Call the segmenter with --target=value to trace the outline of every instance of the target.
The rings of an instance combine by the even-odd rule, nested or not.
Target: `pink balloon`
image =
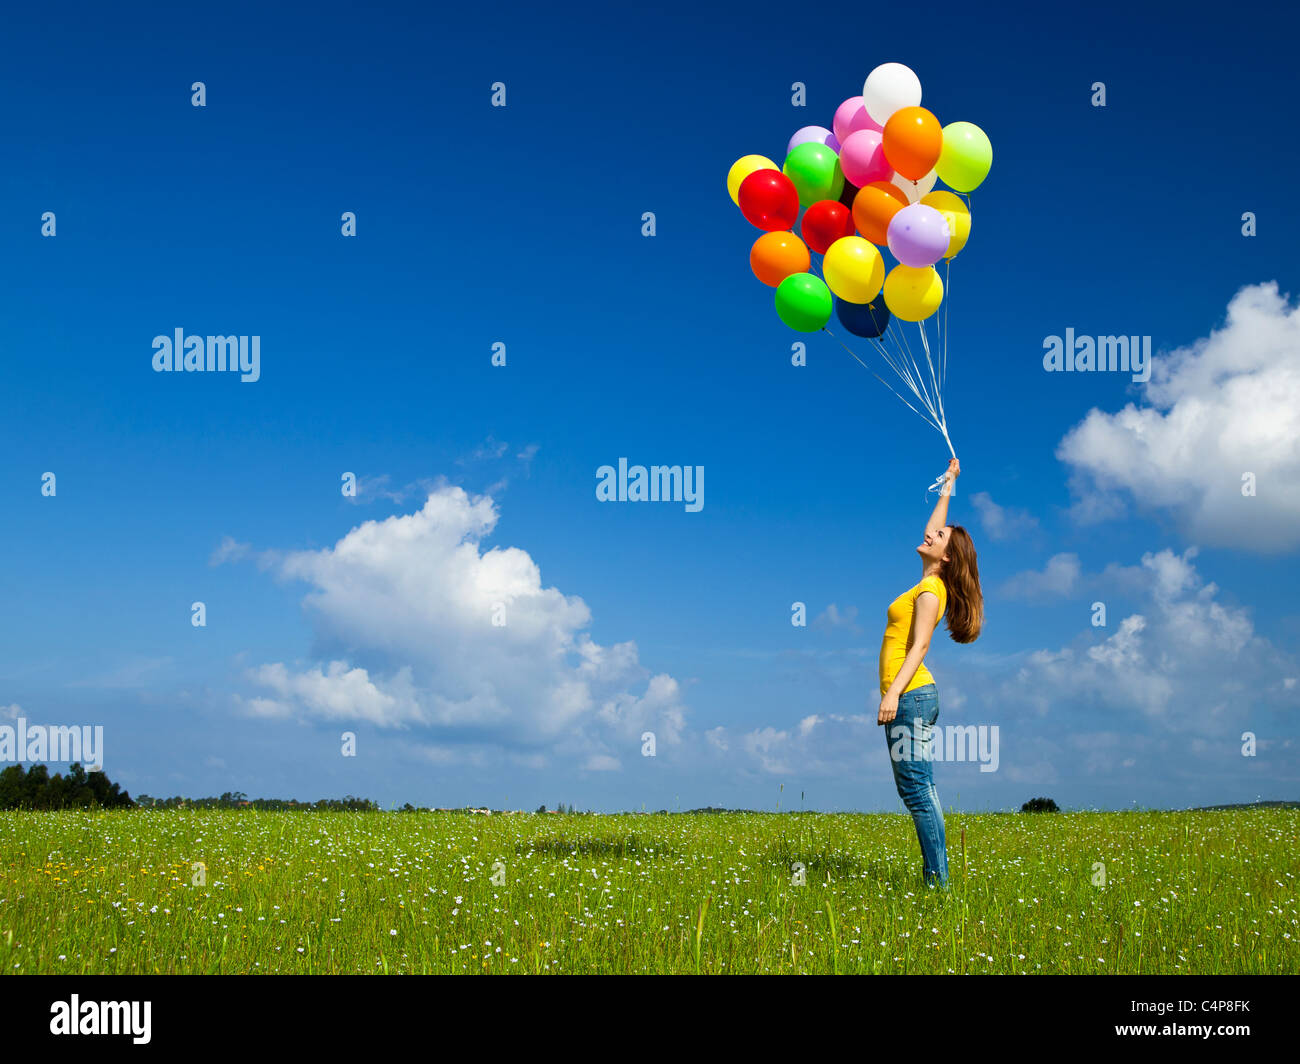
[[[884,153],[882,145],[882,133],[876,130],[864,129],[852,133],[841,144],[840,160],[841,168],[846,179],[853,184],[862,187],[877,181],[888,181],[893,175],[893,171]]]
[[[872,119],[865,109],[863,96],[856,96],[846,100],[837,108],[832,125],[834,134],[841,144],[853,133],[862,130],[882,131],[883,127]]]

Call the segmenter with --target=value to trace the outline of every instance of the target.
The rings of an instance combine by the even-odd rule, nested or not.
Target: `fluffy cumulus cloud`
[[[1003,506],[995,502],[987,492],[978,492],[971,496],[971,502],[977,512],[983,529],[991,539],[1002,541],[1015,539],[1035,531],[1038,527],[1037,519],[1027,511]]]
[[[1008,597],[1029,599],[1067,594],[1074,590],[1079,581],[1082,569],[1078,555],[1073,553],[1060,553],[1050,558],[1042,570],[1030,570],[1019,573],[1007,580],[1002,587],[1002,593]]]
[[[1162,508],[1176,515],[1191,539],[1208,545],[1235,546],[1273,554],[1300,546],[1300,311],[1271,283],[1245,287],[1230,301],[1224,326],[1189,346],[1156,358],[1143,405],[1130,404],[1114,414],[1094,409],[1062,439],[1057,456],[1072,466],[1077,497],[1075,515],[1084,521],[1115,517],[1129,497],[1142,507]],[[1243,476],[1253,473],[1254,495],[1243,493]]]
[[[769,726],[758,727],[730,738],[726,737],[723,729],[716,729],[709,737],[719,751],[737,750],[741,756],[729,759],[734,767],[778,777],[795,775],[828,778],[862,774],[865,765],[874,768],[873,776],[882,778],[890,774],[886,758],[883,734],[876,724],[874,714],[811,714],[784,728]]]
[[[482,548],[499,515],[490,496],[471,497],[458,487],[443,486],[430,493],[419,512],[361,524],[329,548],[277,555],[275,572],[309,587],[304,602],[315,629],[317,664],[265,663],[248,671],[258,691],[241,700],[249,715],[361,722],[384,728],[423,729],[431,740],[430,757],[442,757],[457,744],[567,753],[592,770],[609,771],[639,747],[642,731],[654,730],[659,744],[679,742],[685,721],[678,682],[669,675],[653,675],[640,662],[634,642],[600,646],[586,632],[592,615],[582,599],[543,585],[539,568],[526,551],[513,547]]]
[[[1044,715],[1065,710],[1099,710],[1131,715],[1134,728],[1156,720],[1162,728],[1211,732],[1232,715],[1240,716],[1244,699],[1259,708],[1290,691],[1284,680],[1295,673],[1295,661],[1257,633],[1247,610],[1222,603],[1217,584],[1204,582],[1193,565],[1194,547],[1180,555],[1168,550],[1143,555],[1138,572],[1127,573],[1127,582],[1144,584],[1145,600],[1139,609],[1113,621],[1101,638],[1091,633],[1062,648],[1032,652],[1016,676],[1002,684],[1001,697],[1007,705],[1026,705]]]

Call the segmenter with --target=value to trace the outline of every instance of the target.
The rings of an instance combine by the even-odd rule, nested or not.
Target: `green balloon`
[[[988,137],[980,127],[968,122],[954,122],[943,128],[942,145],[940,156],[934,167],[936,175],[951,188],[959,192],[969,192],[982,183],[990,171],[992,162],[992,148]]]
[[[833,296],[824,282],[813,274],[805,272],[789,275],[777,287],[775,293],[775,305],[778,316],[791,329],[801,332],[816,332],[824,328],[831,316],[833,308]]]
[[[801,206],[807,207],[821,200],[837,200],[843,191],[844,179],[838,157],[834,151],[823,143],[807,142],[796,146],[787,156],[782,170],[795,186]]]

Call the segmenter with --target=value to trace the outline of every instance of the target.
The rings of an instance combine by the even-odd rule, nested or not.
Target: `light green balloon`
[[[992,162],[992,147],[988,137],[980,127],[968,122],[954,122],[944,127],[941,154],[934,168],[938,177],[951,188],[959,192],[969,192],[982,183],[990,171]]]
[[[837,200],[843,191],[844,178],[837,155],[830,147],[818,142],[809,142],[796,146],[787,156],[782,170],[795,186],[801,206],[807,207],[821,200]]]
[[[810,273],[805,272],[789,275],[777,287],[775,293],[775,304],[778,315],[785,324],[795,331],[812,333],[821,330],[828,322],[833,310],[833,300],[830,290],[821,279]]]

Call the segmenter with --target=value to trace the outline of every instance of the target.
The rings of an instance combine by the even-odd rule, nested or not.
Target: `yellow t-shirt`
[[[880,694],[886,693],[900,669],[913,643],[913,618],[917,597],[924,592],[933,592],[939,598],[939,614],[936,625],[946,612],[947,596],[946,587],[938,576],[930,575],[902,594],[891,603],[887,612],[887,624],[881,646],[879,662]],[[933,677],[922,661],[904,693],[934,682]]]

